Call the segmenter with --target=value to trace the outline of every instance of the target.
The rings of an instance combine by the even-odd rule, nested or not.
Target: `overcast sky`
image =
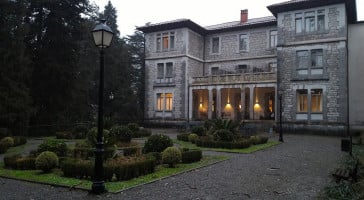
[[[198,24],[202,26],[213,25],[227,22],[240,20],[240,10],[247,9],[249,18],[263,17],[272,15],[266,7],[269,5],[281,2],[288,1],[286,0],[227,0],[223,1],[193,0],[114,0],[110,1],[117,10],[118,20],[118,25],[121,36],[124,36],[133,34],[136,26],[143,26],[148,22],[155,23],[178,19],[185,18],[190,19]],[[357,0],[358,20],[364,20],[364,0]],[[102,11],[109,0],[89,0],[94,1]]]

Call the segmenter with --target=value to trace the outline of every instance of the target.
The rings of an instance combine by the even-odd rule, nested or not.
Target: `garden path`
[[[93,196],[84,191],[74,190],[0,178],[0,199],[94,199],[130,199],[134,200],[157,199],[193,199],[197,200],[232,199],[314,199],[321,190],[332,181],[330,175],[330,171],[334,169],[339,160],[346,154],[340,151],[340,138],[334,137],[313,136],[301,135],[284,135],[285,142],[281,144],[268,149],[250,154],[231,154],[211,152],[204,152],[204,154],[220,154],[232,156],[229,160],[193,171],[168,178],[149,184],[130,189],[117,194],[106,194],[99,196]],[[171,138],[175,136],[176,132],[172,132]],[[270,139],[277,140],[276,135]],[[154,129],[153,133],[161,132]],[[165,133],[169,134],[170,130]]]

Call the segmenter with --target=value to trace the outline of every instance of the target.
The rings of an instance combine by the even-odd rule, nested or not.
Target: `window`
[[[296,33],[302,33],[302,15],[303,14],[299,13],[295,15],[295,25]]]
[[[325,10],[318,10],[317,13],[317,30],[320,31],[324,31],[325,27]]]
[[[219,48],[220,48],[219,44],[220,40],[219,37],[213,37],[212,40],[212,53],[219,53]]]
[[[169,63],[158,63],[157,66],[157,79],[172,78],[173,76],[173,63],[171,62],[167,62]]]
[[[302,13],[296,13],[295,16],[295,25],[296,33],[300,33],[304,32],[309,33],[317,31],[319,31],[321,32],[325,30],[325,10],[323,9],[321,10],[317,10],[317,12],[315,11],[305,12],[304,15],[304,17]]]
[[[247,65],[238,65],[237,68],[237,73],[246,73],[247,71]]]
[[[314,67],[323,67],[323,51],[322,49],[318,49],[316,50],[312,50],[311,53],[311,66]]]
[[[168,78],[172,78],[173,74],[173,63],[169,62],[171,63],[166,63],[166,73],[165,77]]]
[[[277,63],[269,63],[268,67],[268,71],[271,72],[277,72]]]
[[[270,43],[269,47],[271,48],[275,48],[277,45],[277,31],[275,30],[271,31],[270,32]]]
[[[211,75],[218,75],[219,73],[219,67],[212,67],[211,70]]]
[[[164,63],[158,63],[157,66],[157,78],[159,79],[163,79],[164,77]]]
[[[297,90],[297,112],[306,112],[308,111],[308,107],[307,90],[305,89],[301,90]]]
[[[175,33],[173,32],[166,32],[161,34],[162,33],[157,34],[156,43],[156,47],[157,51],[161,51],[161,50],[165,51],[174,49],[175,45]]]
[[[322,112],[322,89],[312,89],[311,92],[311,112],[320,113]]]
[[[173,94],[171,93],[157,93],[157,111],[172,111],[173,106]]]
[[[309,65],[309,55],[307,50],[303,51],[297,51],[296,55],[297,57],[297,65],[299,69],[307,69]]]
[[[248,51],[248,36],[245,34],[241,34],[239,37],[239,51]]]
[[[305,31],[309,33],[310,32],[314,32],[315,30],[315,13],[313,12],[306,12],[305,15]]]

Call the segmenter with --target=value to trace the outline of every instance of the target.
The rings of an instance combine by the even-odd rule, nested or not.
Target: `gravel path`
[[[227,154],[232,157],[227,161],[169,178],[150,184],[135,188],[116,194],[105,194],[101,196],[93,196],[83,191],[47,186],[19,181],[0,178],[0,199],[32,199],[36,200],[41,199],[124,199],[122,200],[131,199],[135,200],[144,199],[186,199],[203,200],[226,199],[230,200],[239,199],[314,199],[319,191],[329,183],[331,179],[329,172],[334,169],[337,163],[345,154],[340,151],[340,138],[315,136],[289,135],[285,135],[285,143],[269,149],[251,154]],[[212,154],[210,151],[205,153]]]

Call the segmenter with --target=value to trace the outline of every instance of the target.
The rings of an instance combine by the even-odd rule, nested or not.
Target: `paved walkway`
[[[345,154],[340,151],[340,138],[315,136],[289,135],[285,135],[285,143],[266,150],[257,152],[252,154],[229,154],[231,159],[211,166],[169,178],[150,184],[135,188],[116,194],[105,194],[101,196],[93,196],[83,191],[47,186],[19,181],[4,179],[0,178],[0,199],[32,199],[36,200],[41,199],[121,199],[139,200],[152,199],[173,199],[177,200],[181,199],[206,200],[225,199],[229,200],[240,199],[314,199],[319,191],[329,183],[331,179],[329,172],[335,167],[337,163]],[[210,154],[212,152],[204,152]]]

